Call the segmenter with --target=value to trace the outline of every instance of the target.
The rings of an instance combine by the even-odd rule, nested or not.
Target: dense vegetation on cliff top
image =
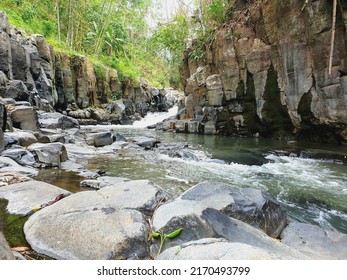
[[[200,0],[196,1],[192,12],[182,3],[175,16],[168,21],[160,21],[160,7],[156,7],[160,1],[148,0],[93,0],[89,1],[81,0],[2,0],[0,4],[0,9],[7,13],[12,24],[23,29],[29,34],[40,33],[58,50],[80,53],[118,70],[121,78],[129,78],[135,80],[142,77],[155,86],[179,86],[179,79],[178,67],[181,62],[183,52],[192,37],[198,38],[202,43],[214,28],[223,22],[227,14],[227,7],[231,7],[232,0]],[[201,47],[198,43],[192,54],[192,58],[200,58],[202,54]],[[150,17],[159,24],[155,27],[150,27]]]

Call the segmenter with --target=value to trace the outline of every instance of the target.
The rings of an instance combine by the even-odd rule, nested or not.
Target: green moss
[[[11,248],[12,247],[19,247],[23,246],[30,247],[26,240],[23,230],[23,226],[29,217],[25,216],[9,214],[6,209],[8,201],[0,198],[0,229],[3,233]]]
[[[105,80],[106,78],[106,74],[107,74],[105,66],[104,66],[100,64],[94,64],[94,70],[96,78],[101,80]]]

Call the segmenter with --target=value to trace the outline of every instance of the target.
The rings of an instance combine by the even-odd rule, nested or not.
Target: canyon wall
[[[185,101],[176,120],[170,120],[171,124],[163,127],[177,128],[181,132],[251,136],[260,136],[272,138],[304,139],[314,141],[347,143],[347,4],[338,5],[333,56],[332,72],[329,76],[329,58],[331,47],[332,21],[332,1],[324,0],[309,1],[305,4],[305,0],[293,0],[285,1],[275,0],[273,1],[237,1],[233,19],[215,31],[213,40],[205,45],[205,58],[199,61],[188,59],[192,48],[186,51],[181,73],[186,95]]]

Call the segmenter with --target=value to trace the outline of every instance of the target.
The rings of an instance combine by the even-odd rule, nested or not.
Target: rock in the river
[[[153,217],[153,228],[157,231],[164,227],[166,233],[181,227],[190,230],[184,230],[177,238],[168,240],[165,245],[166,248],[184,243],[190,241],[205,238],[212,238],[220,236],[207,221],[203,217],[203,211],[211,207],[222,212],[233,207],[239,210],[243,209],[245,223],[249,220],[252,225],[258,223],[264,223],[265,215],[259,215],[254,218],[254,212],[261,212],[263,209],[257,209],[257,205],[264,206],[258,202],[265,201],[260,191],[258,194],[257,190],[247,189],[244,197],[242,191],[227,184],[216,182],[203,182],[193,187],[184,193],[178,198],[172,202],[164,205],[158,208]],[[275,208],[270,208],[266,215],[267,220],[279,211]],[[276,223],[270,219],[265,221]],[[282,226],[282,221],[280,221],[279,228]],[[254,196],[245,196],[251,194]],[[274,215],[276,219],[278,215]],[[277,205],[278,209],[281,206]]]
[[[189,242],[170,248],[166,250],[157,257],[157,260],[282,260],[289,260],[296,259],[295,257],[279,252],[268,250],[242,243],[230,242],[224,239],[208,238]]]
[[[9,201],[7,207],[7,211],[12,214],[22,215],[26,215],[32,213],[33,209],[54,201],[59,195],[70,196],[70,192],[57,187],[50,184],[38,181],[29,181],[27,182],[19,183],[6,186],[0,188],[0,198],[3,198]]]
[[[101,147],[105,146],[110,145],[114,142],[114,138],[112,133],[110,132],[99,132],[101,133],[97,133],[90,135],[87,139],[87,144],[90,145],[97,147]]]
[[[63,115],[63,114],[55,112],[56,113],[43,113],[39,114],[39,118],[38,120],[40,124],[41,127],[51,129],[64,129],[79,128],[79,122],[75,119],[71,117]]]
[[[284,230],[281,236],[282,242],[304,254],[309,256],[315,259],[338,260],[347,260],[347,235],[341,233],[325,230],[317,226],[295,222],[291,222]]]
[[[9,140],[7,144],[9,145],[15,143],[20,143],[18,144],[24,147],[26,147],[30,146],[30,145],[38,142],[38,141],[34,134],[28,131],[16,131],[12,132],[5,132],[4,137],[5,135],[5,139],[9,139]]]
[[[151,138],[143,136],[139,136],[131,139],[132,141],[133,142],[141,147],[146,148],[144,149],[149,149],[153,147],[158,143],[160,143],[159,141],[153,138]]]
[[[1,171],[12,172],[17,172],[21,174],[34,176],[37,175],[38,171],[35,169],[31,167],[24,167],[20,165],[12,159],[7,157],[2,157],[1,155],[0,160],[0,165]]]
[[[37,131],[39,130],[39,126],[37,113],[35,109],[33,107],[25,106],[18,106],[13,110],[12,110],[10,115],[13,123],[13,126],[20,129],[24,130]]]
[[[37,143],[28,147],[28,150],[36,155],[40,164],[44,166],[55,167],[59,167],[61,163],[66,161],[68,158],[67,151],[64,145],[60,143],[53,143],[45,144]]]
[[[7,157],[8,157],[14,160],[19,164],[23,165],[27,165],[31,166],[35,164],[37,162],[36,161],[33,154],[27,150],[23,148],[15,148],[17,149],[12,149],[6,150],[1,153],[2,156]]]
[[[84,180],[80,182],[80,186],[82,187],[98,189],[111,186],[122,182],[129,181],[130,181],[130,179],[118,177],[101,176],[94,180]]]
[[[1,231],[0,234],[0,260],[15,260],[15,258],[7,242],[2,233]],[[1,13],[0,15],[1,17]]]
[[[40,211],[29,218],[24,227],[26,238],[34,250],[57,259],[92,259],[96,260],[111,259],[144,259],[149,257],[148,242],[148,226],[142,211],[146,214],[151,214],[165,195],[163,191],[148,181],[130,181],[101,189],[100,191],[88,191],[75,194],[55,204]]]

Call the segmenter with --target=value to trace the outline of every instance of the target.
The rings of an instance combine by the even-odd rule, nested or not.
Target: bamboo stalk
[[[335,38],[336,20],[336,16],[337,4],[337,0],[334,0],[333,3],[333,17],[332,28],[331,45],[329,60],[329,77],[332,78],[332,66],[333,62],[334,44]]]

